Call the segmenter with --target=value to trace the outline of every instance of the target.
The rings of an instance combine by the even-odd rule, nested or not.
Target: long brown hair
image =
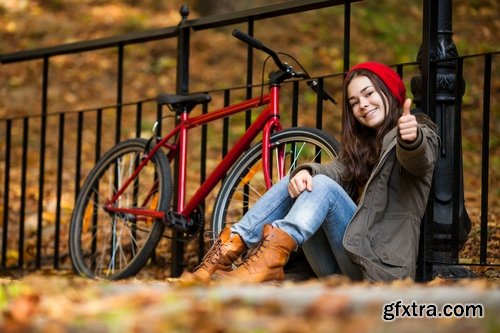
[[[346,167],[343,176],[344,181],[353,181],[359,186],[364,186],[369,178],[372,170],[380,156],[383,138],[390,130],[396,126],[401,113],[399,103],[379,77],[370,71],[363,69],[359,69],[349,73],[344,82],[344,103],[342,121],[343,126],[341,142],[343,148],[339,156],[340,159]],[[347,89],[352,79],[361,75],[366,76],[372,83],[375,89],[382,97],[387,114],[379,129],[372,129],[361,124],[354,116],[351,105],[348,100]]]

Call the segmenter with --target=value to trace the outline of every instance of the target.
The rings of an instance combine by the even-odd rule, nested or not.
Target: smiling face
[[[370,128],[377,129],[384,121],[387,114],[386,106],[387,102],[384,96],[379,93],[375,88],[371,80],[367,77],[363,75],[359,75],[352,79],[347,88],[347,96],[349,105],[355,118],[363,125]]]

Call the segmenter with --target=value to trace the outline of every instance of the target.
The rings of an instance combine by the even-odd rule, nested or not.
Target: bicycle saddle
[[[166,94],[161,94],[157,96],[157,103],[160,105],[168,105],[171,110],[176,111],[191,111],[196,105],[201,104],[207,103],[211,101],[211,96],[207,94],[178,95]]]

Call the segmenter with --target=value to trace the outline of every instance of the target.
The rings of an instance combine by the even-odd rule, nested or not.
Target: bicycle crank
[[[168,211],[165,215],[164,222],[166,226],[172,228],[177,231],[181,241],[188,241],[193,239],[200,232],[202,227],[203,227],[204,219],[202,211],[199,206],[191,215],[189,218],[182,215],[177,212],[172,211]]]

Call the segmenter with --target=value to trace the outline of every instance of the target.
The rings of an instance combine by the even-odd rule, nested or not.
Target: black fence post
[[[424,244],[424,255],[423,279],[427,280],[431,278],[430,274],[453,275],[462,273],[437,264],[441,263],[446,265],[458,263],[458,252],[466,241],[471,227],[471,223],[464,206],[460,125],[461,110],[461,98],[465,89],[465,83],[462,79],[461,66],[457,66],[458,62],[458,52],[452,38],[452,0],[442,0],[438,1],[426,0],[424,4],[424,30],[422,46],[416,59],[421,63],[421,76],[412,77],[412,90],[417,108],[421,108],[428,113],[438,126],[441,143],[434,175],[434,187],[431,199],[432,211],[427,210],[432,216],[432,220],[424,223],[423,234],[427,238]]]
[[[12,120],[10,119],[6,121],[5,141],[5,156],[4,195],[4,199],[3,203],[4,207],[3,214],[2,238],[2,242],[0,262],[0,269],[5,269],[7,266],[8,235],[9,215],[9,209],[6,208],[9,207],[9,198],[10,176],[11,149],[12,139]]]
[[[37,211],[38,216],[37,223],[36,250],[36,259],[35,265],[38,270],[42,267],[42,254],[43,240],[42,236],[43,224],[44,198],[44,185],[45,163],[46,159],[45,154],[46,141],[47,121],[48,97],[49,73],[49,57],[45,55],[43,62],[42,85],[41,117],[40,146],[39,185],[38,210]]]
[[[492,55],[490,54],[485,56],[484,63],[483,100],[483,133],[482,148],[481,197],[481,214],[480,255],[480,264],[483,265],[487,264],[488,221],[488,204],[489,182],[489,159],[490,136],[489,132],[490,116],[490,100],[492,83],[491,85]]]
[[[124,44],[120,43],[118,46],[117,63],[117,85],[116,106],[115,133],[115,144],[118,144],[121,140],[122,113],[123,93],[123,88],[124,66]]]
[[[178,27],[177,63],[176,92],[178,94],[187,94],[189,91],[189,69],[190,47],[190,27],[182,27],[189,14],[189,9],[187,5],[183,5],[180,10],[180,12],[182,19]],[[178,277],[182,273],[184,266],[184,244],[178,240],[177,231],[173,230],[172,253],[172,258],[171,277]],[[174,197],[174,207],[177,207],[177,200],[179,199]],[[177,171],[178,166],[176,162],[175,167]]]
[[[21,190],[20,207],[19,228],[18,261],[18,268],[22,269],[24,265],[25,231],[26,202],[27,194],[27,176],[28,154],[29,126],[29,118],[24,118],[23,121],[22,151],[21,174]]]
[[[189,91],[189,68],[190,46],[190,28],[182,26],[189,14],[189,9],[187,5],[183,5],[180,10],[180,13],[182,18],[181,22],[178,27],[178,36],[177,59],[177,69],[176,86],[176,90],[177,94],[187,94]]]
[[[344,73],[348,71],[350,67],[350,39],[351,17],[351,1],[345,1],[344,8],[344,40],[343,53],[344,51],[343,58],[343,67]]]

